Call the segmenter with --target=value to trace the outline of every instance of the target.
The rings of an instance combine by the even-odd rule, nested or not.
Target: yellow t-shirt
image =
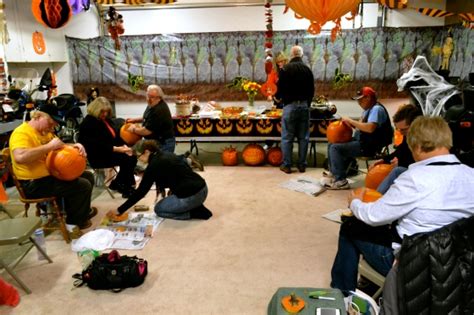
[[[18,179],[23,180],[42,178],[51,175],[46,167],[46,154],[36,161],[30,163],[22,164],[16,163],[13,157],[14,150],[18,148],[34,148],[48,143],[55,137],[51,132],[43,136],[28,124],[29,123],[24,122],[13,131],[10,137],[9,144],[10,150],[12,157],[13,170],[18,178]]]

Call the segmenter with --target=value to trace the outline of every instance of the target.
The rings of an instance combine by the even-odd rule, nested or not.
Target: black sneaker
[[[213,215],[212,212],[203,205],[202,205],[195,208],[190,211],[190,215],[192,219],[196,219],[207,220]]]

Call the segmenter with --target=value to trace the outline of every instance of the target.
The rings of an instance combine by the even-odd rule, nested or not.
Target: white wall
[[[252,31],[265,30],[265,21],[264,10],[263,6],[239,6],[220,8],[191,8],[144,10],[123,10],[119,12],[124,16],[125,35],[153,34],[162,33],[220,32],[225,31]],[[79,38],[92,38],[100,35],[100,24],[96,7],[92,6],[90,10],[73,17],[71,21],[61,30],[68,36]],[[440,19],[423,16],[412,10],[389,11],[386,21],[386,25],[395,27],[406,26],[432,26],[444,24],[444,19]],[[273,5],[274,24],[274,30],[308,29],[309,21],[296,19],[292,11],[283,14],[284,5]],[[73,92],[72,83],[72,77],[69,64],[53,64],[58,77],[58,93],[69,93]],[[373,27],[377,25],[378,8],[377,4],[364,4],[363,27]],[[446,0],[416,0],[411,2],[420,7],[426,6],[431,7],[444,8]],[[125,104],[117,103],[117,115],[125,114],[130,115],[134,113],[141,114],[141,108],[137,111]],[[360,27],[360,16],[354,21],[348,21],[343,17],[342,22],[343,29]],[[328,30],[332,28],[332,23],[328,23],[323,29]],[[28,13],[18,12],[19,18]],[[29,0],[15,0],[19,1],[31,1]]]

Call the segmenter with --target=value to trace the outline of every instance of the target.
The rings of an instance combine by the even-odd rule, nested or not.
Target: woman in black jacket
[[[161,151],[158,147],[157,142],[153,140],[146,140],[138,143],[133,147],[141,162],[148,164],[146,168],[139,186],[129,199],[116,210],[109,211],[107,215],[113,219],[125,212],[148,193],[154,183],[156,183],[156,188],[162,191],[168,188],[169,192],[168,196],[162,199],[155,205],[154,210],[159,217],[179,220],[198,219],[208,220],[213,214],[203,204],[207,197],[208,189],[205,180],[199,175],[193,171],[183,156],[178,156],[170,152]]]
[[[80,126],[78,142],[80,142],[86,149],[88,161],[92,168],[109,168],[115,166],[119,166],[119,171],[116,177],[109,186],[110,189],[119,191],[125,199],[130,196],[134,189],[135,184],[134,171],[137,161],[136,157],[134,156],[131,148],[125,145],[119,134],[119,130],[110,117],[112,112],[112,108],[108,100],[104,97],[98,97],[90,103],[87,109],[87,114]]]

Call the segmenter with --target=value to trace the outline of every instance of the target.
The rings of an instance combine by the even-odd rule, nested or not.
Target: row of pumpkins
[[[81,155],[77,149],[71,146],[65,146],[63,148],[49,152],[46,159],[46,166],[51,174],[53,176],[61,180],[70,181],[77,178],[85,171],[86,165],[86,158]],[[141,136],[135,134],[127,131],[130,125],[129,123],[122,125],[120,132],[120,136],[129,146],[133,145],[141,139]]]
[[[273,147],[265,151],[261,145],[254,143],[252,143],[245,146],[242,152],[242,158],[245,164],[251,166],[256,166],[264,164],[266,160],[271,166],[279,166],[282,162],[282,150],[278,147]],[[233,166],[238,165],[238,152],[236,148],[231,146],[224,149],[221,155],[221,159],[224,166]]]

